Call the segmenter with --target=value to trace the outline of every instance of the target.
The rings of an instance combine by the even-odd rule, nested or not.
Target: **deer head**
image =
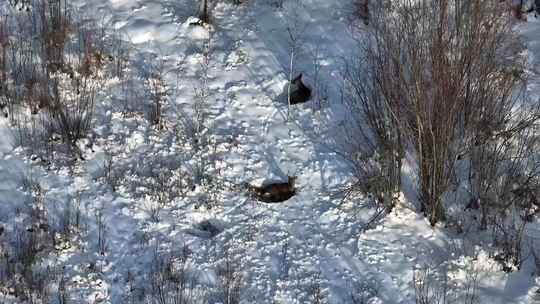
[[[295,182],[297,178],[297,176],[288,176],[288,183],[290,190],[295,190]]]

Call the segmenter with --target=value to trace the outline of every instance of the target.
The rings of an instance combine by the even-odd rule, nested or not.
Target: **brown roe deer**
[[[296,176],[288,176],[288,181],[285,183],[273,183],[265,185],[258,187],[247,184],[248,190],[258,200],[269,203],[282,202],[287,200],[296,194],[295,184]]]

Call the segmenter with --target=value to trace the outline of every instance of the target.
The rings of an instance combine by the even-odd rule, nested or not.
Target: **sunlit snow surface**
[[[166,80],[176,90],[172,99],[179,107],[193,102],[202,67],[204,48],[210,49],[208,68],[211,108],[217,132],[224,137],[234,135],[235,143],[221,147],[220,162],[224,179],[241,184],[283,179],[288,173],[298,175],[299,194],[283,204],[269,205],[251,201],[244,193],[232,190],[221,198],[221,205],[209,210],[174,203],[163,211],[159,222],[152,221],[145,207],[145,198],[134,198],[128,189],[122,187],[114,194],[104,182],[95,179],[102,175],[105,150],[118,156],[117,165],[127,167],[145,166],[146,160],[159,156],[174,159],[174,149],[170,136],[156,134],[143,115],[124,116],[111,98],[104,98],[97,108],[95,132],[98,136],[93,151],[84,151],[85,159],[72,173],[65,169],[48,171],[24,158],[20,150],[13,148],[7,120],[0,117],[0,223],[9,234],[18,218],[16,209],[28,200],[22,188],[23,177],[31,175],[42,184],[51,216],[58,216],[68,200],[80,199],[89,234],[48,259],[64,265],[73,303],[123,303],[128,272],[136,277],[148,269],[155,248],[179,251],[185,244],[190,250],[201,281],[211,285],[215,280],[215,269],[223,257],[223,248],[230,247],[231,254],[241,263],[245,278],[243,303],[310,303],[307,294],[317,273],[330,303],[351,303],[350,293],[355,289],[379,290],[368,297],[368,303],[415,303],[412,283],[413,269],[424,264],[438,265],[446,261],[450,274],[458,283],[464,280],[464,268],[473,267],[479,274],[479,303],[499,304],[531,302],[537,287],[533,274],[534,266],[528,264],[520,271],[507,274],[478,247],[463,249],[463,235],[455,235],[441,227],[432,228],[424,218],[411,210],[414,196],[408,188],[398,208],[372,229],[363,232],[362,225],[374,210],[355,208],[363,199],[343,202],[333,196],[336,187],[347,181],[351,173],[347,163],[329,148],[325,132],[340,121],[340,71],[344,70],[343,60],[355,55],[357,48],[349,30],[351,0],[319,0],[285,1],[284,9],[277,9],[271,0],[251,0],[239,7],[223,0],[216,4],[210,26],[191,26],[189,17],[196,14],[196,2],[188,0],[137,1],[133,0],[76,0],[76,6],[87,15],[101,17],[116,31],[128,39],[133,49],[133,70],[164,60]],[[297,28],[301,47],[295,62],[296,70],[304,72],[307,83],[320,89],[322,110],[313,103],[294,107],[287,122],[287,107],[280,95],[288,77],[291,43],[288,29]],[[519,25],[528,51],[531,72],[537,72],[540,61],[540,22],[532,17],[527,24]],[[194,225],[205,219],[218,219],[225,230],[211,240],[192,233]],[[107,231],[107,253],[103,256],[96,251],[97,230],[95,215],[98,209],[103,210]],[[534,77],[527,88],[536,96],[540,95],[539,81]],[[0,303],[11,303],[8,295],[0,295]],[[113,95],[118,93],[112,80],[108,86]],[[180,66],[182,78],[176,79],[174,73]],[[320,72],[316,73],[314,61],[320,61]]]

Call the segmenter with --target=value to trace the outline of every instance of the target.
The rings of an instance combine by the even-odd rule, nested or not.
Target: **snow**
[[[79,200],[87,234],[46,258],[64,266],[73,303],[123,303],[128,271],[140,280],[149,269],[154,248],[178,252],[185,245],[193,253],[192,262],[199,271],[201,282],[215,283],[215,269],[223,259],[223,247],[231,248],[234,258],[240,261],[246,278],[242,303],[309,303],[308,292],[317,273],[330,303],[351,303],[350,294],[355,289],[370,290],[367,303],[414,303],[413,270],[424,265],[447,265],[451,277],[458,282],[466,281],[466,269],[474,266],[479,274],[479,303],[501,304],[530,302],[538,285],[531,273],[535,267],[531,265],[513,273],[504,273],[483,247],[466,248],[466,236],[457,235],[443,227],[432,228],[423,216],[411,210],[414,194],[405,193],[399,206],[372,229],[362,227],[373,211],[363,198],[342,202],[332,194],[351,174],[348,164],[327,146],[325,132],[318,121],[339,114],[339,75],[345,58],[352,56],[357,48],[348,26],[351,1],[310,0],[285,2],[285,9],[277,9],[267,1],[251,1],[238,7],[224,0],[215,5],[212,26],[193,26],[194,1],[77,0],[78,7],[89,15],[104,14],[115,31],[125,34],[137,54],[132,68],[143,70],[163,59],[167,84],[177,90],[167,113],[174,117],[175,108],[190,109],[205,61],[203,51],[209,47],[208,86],[211,93],[211,118],[220,139],[217,162],[223,179],[237,185],[248,182],[254,185],[283,180],[289,175],[298,175],[298,194],[285,203],[273,205],[254,202],[241,192],[230,190],[220,194],[219,205],[211,209],[197,208],[182,201],[172,201],[160,212],[159,221],[154,221],[147,210],[155,203],[151,196],[136,196],[131,188],[122,184],[116,193],[103,181],[103,163],[108,155],[114,155],[115,163],[125,170],[123,177],[138,180],[128,172],[148,173],[159,160],[176,161],[176,142],[172,134],[164,135],[153,129],[142,115],[127,116],[110,103],[98,106],[96,121],[107,122],[94,128],[98,137],[93,148],[84,150],[85,161],[79,163],[74,171],[63,169],[49,171],[26,158],[20,149],[14,148],[7,119],[0,118],[0,225],[9,233],[13,228],[17,208],[26,204],[28,193],[23,188],[23,177],[30,174],[44,186],[47,206],[52,217],[58,217],[67,202]],[[288,113],[286,102],[281,95],[288,78],[291,44],[288,29],[297,33],[303,44],[294,68],[303,72],[311,86],[317,85],[331,103],[322,102],[320,108],[312,104],[298,105]],[[537,71],[540,57],[539,21],[531,19],[520,27],[532,73]],[[106,225],[107,249],[103,255],[96,250],[99,227],[95,220],[100,212]],[[204,219],[214,223],[224,231],[212,237],[197,227]],[[538,79],[532,79],[527,88],[534,94],[540,94]],[[179,84],[173,75],[181,67]],[[0,291],[0,300],[9,303],[9,296],[3,298]],[[315,71],[314,63],[318,60],[320,71]],[[196,198],[202,190],[196,189],[192,195]],[[108,88],[116,86],[112,79]]]

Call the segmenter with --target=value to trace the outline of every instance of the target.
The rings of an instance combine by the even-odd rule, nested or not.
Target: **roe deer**
[[[370,12],[369,9],[369,0],[357,0],[355,4],[356,6],[356,12],[357,14],[363,21],[366,26],[369,25]]]
[[[293,79],[289,85],[290,87],[290,104],[297,104],[304,103],[310,100],[311,96],[311,89],[305,85],[302,81],[302,73],[300,73],[297,77]]]
[[[288,176],[288,181],[285,183],[273,183],[261,186],[261,187],[254,186],[247,184],[248,191],[254,195],[258,200],[265,202],[281,202],[287,200],[296,194],[295,184],[296,176]]]

